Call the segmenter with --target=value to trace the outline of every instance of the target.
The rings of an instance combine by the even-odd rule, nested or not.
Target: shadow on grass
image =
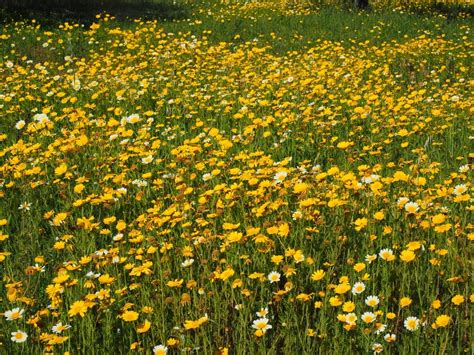
[[[468,5],[446,4],[438,2],[427,6],[412,6],[411,10],[417,14],[426,16],[427,15],[433,15],[437,14],[445,16],[447,20],[452,20],[461,17],[474,17],[474,5]]]
[[[3,22],[12,20],[31,19],[36,19],[45,26],[54,25],[61,22],[70,21],[89,24],[95,20],[95,16],[99,13],[107,13],[115,17],[120,20],[128,20],[136,18],[147,19],[155,19],[166,21],[184,19],[189,15],[187,7],[172,0],[0,0],[0,18]]]

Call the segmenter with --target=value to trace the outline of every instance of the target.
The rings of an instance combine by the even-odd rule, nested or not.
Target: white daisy
[[[17,332],[11,332],[11,340],[16,343],[22,343],[26,341],[28,337],[27,333],[20,330],[15,331]]]
[[[364,292],[365,288],[365,284],[362,282],[357,282],[353,285],[351,293],[355,295],[358,294]]]
[[[9,321],[17,320],[18,319],[22,318],[24,311],[24,309],[16,308],[14,308],[14,309],[6,311],[4,314],[4,317]]]
[[[275,183],[279,184],[279,183],[283,182],[288,175],[289,174],[285,171],[280,171],[275,174],[273,180],[274,178]]]
[[[419,205],[415,202],[407,202],[404,207],[407,212],[410,213],[416,213],[419,209]]]
[[[194,263],[194,259],[191,258],[189,259],[184,260],[181,264],[181,266],[185,268],[185,267],[189,267],[190,266]]]
[[[269,324],[269,319],[264,317],[263,317],[253,321],[252,328],[265,332],[270,329],[273,327]]]
[[[463,194],[463,193],[467,191],[467,186],[464,184],[459,184],[454,187],[453,192],[454,195],[459,196]]]
[[[164,345],[158,345],[154,347],[153,348],[153,354],[156,355],[166,355],[168,351],[168,347]]]
[[[378,297],[376,296],[370,295],[372,296],[368,296],[365,300],[366,305],[370,306],[371,307],[376,307],[379,303],[380,302]]]
[[[275,271],[273,271],[269,273],[267,277],[270,282],[270,283],[279,282],[280,280],[281,274]]]
[[[405,319],[404,324],[405,328],[410,331],[414,331],[418,329],[419,327],[420,322],[418,318],[416,317],[410,316]]]
[[[25,126],[26,122],[24,120],[20,120],[15,124],[15,128],[19,130],[23,128]]]

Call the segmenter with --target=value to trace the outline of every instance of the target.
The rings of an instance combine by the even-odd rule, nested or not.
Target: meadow
[[[466,2],[443,4],[424,2],[374,1],[369,12],[318,1],[161,1],[103,11],[15,14],[0,9],[0,313],[0,354],[8,354],[316,354],[472,354],[472,269],[474,232],[472,186],[474,147],[473,7]]]

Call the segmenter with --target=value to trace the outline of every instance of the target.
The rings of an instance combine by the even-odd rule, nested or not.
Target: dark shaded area
[[[187,17],[188,13],[187,8],[170,0],[0,0],[0,20],[3,22],[11,20],[28,19],[36,19],[45,24],[52,24],[58,22],[71,21],[88,24],[95,20],[95,16],[99,13],[107,13],[121,20],[137,18],[148,19],[171,20],[179,20]]]
[[[466,5],[448,4],[438,2],[427,6],[411,6],[410,8],[414,13],[425,16],[437,14],[445,16],[449,20],[455,19],[464,16],[470,17],[474,17],[474,6],[470,5]]]
[[[359,9],[364,10],[368,8],[369,6],[369,0],[354,0],[354,6]]]

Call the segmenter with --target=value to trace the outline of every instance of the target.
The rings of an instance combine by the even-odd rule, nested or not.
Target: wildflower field
[[[415,8],[374,6],[370,11],[360,12],[304,2],[186,1],[168,3],[172,16],[117,18],[111,13],[99,13],[88,20],[50,21],[42,18],[4,21],[0,26],[0,354],[183,354],[375,354],[471,354],[474,292],[472,282],[472,242],[474,238],[472,183],[474,135],[473,12],[466,6],[448,14],[428,6]]]

